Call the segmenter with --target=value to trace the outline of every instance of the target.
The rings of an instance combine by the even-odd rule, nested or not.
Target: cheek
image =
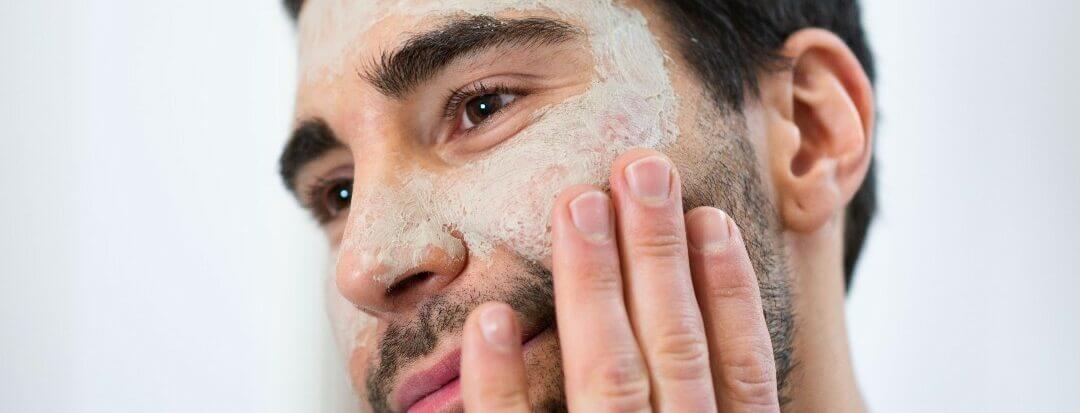
[[[373,364],[373,359],[376,355],[378,333],[377,324],[368,315],[355,311],[344,318],[339,318],[334,324],[335,334],[338,338],[339,348],[344,350],[348,376],[355,391],[359,394],[366,394],[365,383],[368,372]]]
[[[591,184],[606,187],[610,165],[619,154],[631,148],[641,146],[656,147],[663,139],[656,112],[645,99],[629,95],[611,104],[604,99],[613,95],[599,84],[596,90],[547,111],[539,121],[493,150],[483,159],[471,164],[444,181],[442,185],[453,188],[447,199],[468,200],[459,207],[464,212],[456,223],[462,231],[471,252],[483,258],[493,245],[504,245],[527,259],[542,261],[550,256],[549,228],[552,202],[563,189],[576,184]]]
[[[360,356],[366,358],[375,347],[377,322],[374,318],[358,310],[344,297],[340,294],[332,277],[326,277],[325,292],[327,311],[331,324],[332,331],[337,347],[349,362],[351,372],[354,359]]]
[[[353,388],[357,394],[367,394],[366,387],[366,378],[369,370],[373,364],[371,359],[375,355],[374,350],[373,344],[362,348],[358,347],[358,349],[352,353],[347,362],[348,375]],[[376,338],[373,331],[368,335],[372,339]]]
[[[609,148],[617,148],[620,153],[628,149],[636,147],[660,148],[674,141],[677,133],[674,123],[665,119],[664,113],[665,109],[650,101],[649,97],[630,94],[624,91],[622,99],[606,108],[604,113],[600,118],[603,141]]]

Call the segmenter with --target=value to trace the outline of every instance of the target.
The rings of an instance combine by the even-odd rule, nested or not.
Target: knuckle
[[[667,379],[681,381],[701,380],[709,376],[708,344],[700,327],[692,327],[690,322],[687,325],[676,329],[669,333],[661,335],[656,352],[655,373]]]
[[[483,395],[487,408],[496,411],[507,411],[528,405],[525,394],[521,389],[510,387],[501,387]]]
[[[722,298],[752,297],[757,296],[758,280],[752,271],[743,270],[741,265],[729,265],[729,262],[720,262],[718,263],[710,263],[709,275],[706,284],[708,294],[713,297]]]
[[[650,388],[649,379],[642,359],[635,354],[626,352],[609,355],[603,358],[591,371],[591,387],[597,396],[603,399],[606,405],[611,407],[611,411],[626,412],[647,410],[650,405]]]
[[[756,285],[748,283],[717,283],[708,288],[708,294],[713,297],[721,299],[753,299],[756,295]]]
[[[776,403],[777,399],[776,376],[775,366],[771,350],[767,346],[759,344],[753,344],[746,350],[721,353],[720,360],[723,371],[721,384],[724,388],[723,394],[731,400],[748,405],[770,405]]]
[[[582,264],[579,271],[585,293],[596,294],[622,294],[620,274],[613,268],[610,265],[596,261],[589,261]]]
[[[680,258],[686,255],[686,244],[682,237],[675,234],[665,231],[655,233],[639,234],[633,239],[631,249],[634,256],[658,258]]]

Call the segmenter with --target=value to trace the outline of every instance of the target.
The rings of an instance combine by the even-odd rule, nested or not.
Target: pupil
[[[328,208],[334,213],[341,211],[349,207],[351,198],[351,182],[343,182],[336,185],[328,194]]]
[[[502,108],[502,103],[499,94],[490,94],[476,98],[468,107],[466,113],[469,119],[474,125],[481,122]]]

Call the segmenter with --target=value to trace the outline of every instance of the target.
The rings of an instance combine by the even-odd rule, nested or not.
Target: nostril
[[[399,281],[393,284],[387,288],[386,293],[387,297],[393,297],[399,295],[420,284],[434,276],[436,273],[429,271],[423,271],[403,278]]]

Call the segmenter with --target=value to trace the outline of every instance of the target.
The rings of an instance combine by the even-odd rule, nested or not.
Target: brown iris
[[[473,125],[478,125],[492,115],[505,107],[511,99],[508,95],[498,94],[487,94],[470,100],[466,105],[465,110],[465,114],[467,121]]]
[[[342,180],[329,185],[326,190],[325,197],[325,203],[327,212],[331,217],[335,216],[350,207],[352,188],[352,180]]]

